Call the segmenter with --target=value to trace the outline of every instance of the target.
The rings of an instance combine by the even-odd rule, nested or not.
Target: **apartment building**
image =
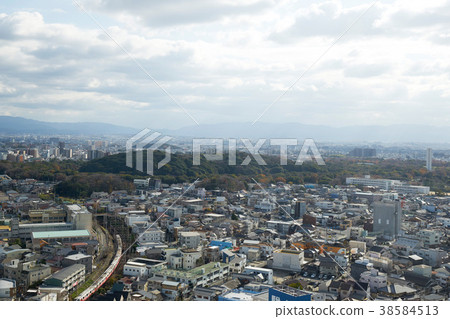
[[[180,232],[179,235],[179,242],[181,246],[184,246],[188,248],[196,249],[200,244],[200,234],[197,232]]]
[[[63,288],[69,292],[76,290],[79,285],[85,281],[85,276],[86,272],[85,270],[85,266],[81,264],[75,264],[70,266],[56,272],[43,282],[45,286],[55,287],[59,287]]]
[[[425,247],[432,247],[434,248],[439,246],[442,235],[441,232],[434,230],[422,229],[424,230],[420,230],[417,234],[417,237],[422,241]]]

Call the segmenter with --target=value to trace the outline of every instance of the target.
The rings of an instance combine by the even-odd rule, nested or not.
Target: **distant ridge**
[[[318,142],[345,143],[415,143],[450,144],[450,126],[438,127],[423,125],[408,125],[404,124],[384,126],[379,125],[334,127],[319,125],[309,125],[298,123],[265,123],[259,122],[254,125],[250,123],[231,123],[201,124],[197,126],[189,126],[174,130],[159,128],[147,127],[173,137],[218,138],[247,138],[251,139],[266,138],[296,138],[300,140],[311,138]],[[49,135],[83,135],[87,136],[116,135],[131,136],[146,127],[140,127],[134,128],[98,122],[45,122],[18,117],[0,116],[0,134],[26,134]]]
[[[94,122],[47,122],[28,119],[20,117],[0,116],[0,134],[26,134],[49,135],[126,135],[133,134],[139,131],[139,130],[127,127],[104,123]]]
[[[357,126],[333,127],[321,125],[309,125],[298,123],[266,123],[258,122],[253,125],[250,123],[232,123],[202,124],[198,126],[190,126],[175,130],[164,130],[163,132],[172,136],[200,137],[209,138],[296,138],[300,139],[311,138],[318,142],[347,142],[345,143],[358,142],[393,143],[423,143],[450,144],[450,126],[442,127],[437,127],[425,125],[408,125],[404,124],[384,126],[379,125],[363,126]]]

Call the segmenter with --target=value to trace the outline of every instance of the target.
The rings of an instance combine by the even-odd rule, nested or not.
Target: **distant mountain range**
[[[215,138],[248,138],[252,139],[263,138],[296,138],[301,139],[312,138],[317,142],[349,143],[368,142],[391,143],[421,143],[450,144],[450,127],[436,127],[424,125],[418,125],[362,126],[333,127],[318,125],[308,125],[297,123],[258,123],[253,124],[249,123],[234,123],[202,124],[198,126],[190,126],[174,130],[158,128],[150,128],[170,136],[180,137]],[[44,122],[18,117],[0,116],[0,134],[28,134],[51,135],[97,135],[119,135],[130,136],[140,131],[135,128],[95,122]]]
[[[164,130],[164,133],[173,136],[200,137],[213,138],[248,138],[252,139],[261,138],[295,138],[300,139],[311,138],[319,142],[369,142],[392,143],[402,142],[405,143],[425,143],[450,144],[450,127],[437,127],[422,125],[359,126],[333,127],[318,125],[308,125],[297,123],[286,123],[282,124],[272,123],[256,123],[253,125],[250,123],[223,123],[221,124],[204,124],[197,126],[192,126],[186,127],[176,130]]]
[[[128,135],[136,133],[136,129],[115,125],[105,123],[91,122],[46,122],[22,118],[20,117],[0,116],[0,134],[26,134],[49,135],[84,135],[88,136],[109,135]]]

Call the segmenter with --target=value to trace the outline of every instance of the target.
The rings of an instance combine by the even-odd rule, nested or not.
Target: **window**
[[[381,224],[381,219],[378,219],[378,224]]]
[[[387,225],[389,225],[389,219],[387,219],[386,222]]]

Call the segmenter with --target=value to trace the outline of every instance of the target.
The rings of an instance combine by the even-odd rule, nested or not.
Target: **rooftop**
[[[92,257],[90,255],[86,255],[82,253],[78,253],[78,254],[69,255],[64,258],[68,259],[73,260],[75,261],[83,259],[88,257]]]
[[[90,234],[88,230],[66,230],[62,231],[58,231],[38,232],[32,232],[32,237],[35,239],[47,239],[52,238],[73,237],[90,237]]]
[[[63,280],[64,280],[68,277],[69,277],[74,273],[79,271],[85,269],[85,266],[81,264],[75,264],[68,267],[62,269],[54,273],[50,278],[54,279]]]
[[[272,288],[279,291],[296,297],[301,296],[309,295],[312,293],[307,292],[294,288],[284,285],[279,285]]]
[[[223,268],[228,265],[224,263],[220,263],[212,262],[192,269],[190,270],[184,270],[164,269],[159,271],[158,274],[163,276],[180,278],[187,279],[192,279],[200,277],[204,275],[212,272],[219,269]],[[220,268],[216,268],[218,267],[215,265],[219,265]],[[201,269],[204,269],[204,274],[202,274],[203,270]]]
[[[135,258],[131,260],[126,263],[131,262],[144,264],[148,266],[153,266],[165,263],[165,261],[161,260],[157,260],[145,258]]]

